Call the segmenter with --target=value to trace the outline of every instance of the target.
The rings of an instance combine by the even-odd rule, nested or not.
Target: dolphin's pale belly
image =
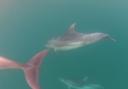
[[[60,47],[57,46],[53,48],[56,50],[69,50],[77,48],[84,46],[84,44],[81,40],[80,42],[76,42],[68,43],[68,44],[64,46],[58,46]]]

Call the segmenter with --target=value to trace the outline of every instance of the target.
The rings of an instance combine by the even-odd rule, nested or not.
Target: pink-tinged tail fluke
[[[9,59],[5,57],[0,56],[0,69],[4,69],[17,68],[15,69],[19,68],[22,68],[22,65],[16,62]]]
[[[43,58],[48,54],[48,50],[43,50],[45,51],[42,51],[36,54],[28,63],[24,65],[23,70],[24,68],[25,77],[28,84],[32,89],[40,89],[39,83],[38,83],[39,69],[41,63]]]
[[[23,69],[25,76],[25,78],[28,84],[31,88],[32,89],[40,89],[39,82],[38,84],[39,69],[40,66],[43,58],[48,54],[48,50],[44,50],[40,52],[39,52],[29,61],[27,62],[29,63],[23,64],[18,64],[20,63],[7,59],[9,58],[3,57],[0,56],[0,69],[11,69],[9,68],[16,69]]]

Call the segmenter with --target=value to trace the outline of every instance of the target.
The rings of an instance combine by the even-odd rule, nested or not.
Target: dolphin
[[[40,64],[41,66],[42,58],[43,58],[48,54],[48,50],[44,50],[39,52],[33,57],[32,58],[32,59],[25,64],[21,64],[15,61],[14,61],[2,56],[0,56],[0,69],[20,69],[24,71],[25,77],[26,80],[28,84],[31,88],[32,89],[40,89],[39,83],[38,82],[39,70]]]
[[[61,78],[58,80],[65,84],[68,88],[68,89],[73,88],[77,88],[75,87],[79,88],[77,87],[83,85],[83,83],[87,82],[88,77],[85,77],[81,80],[83,81],[78,81],[74,82],[70,80]]]
[[[60,81],[66,85],[68,89],[104,89],[101,85],[97,84],[84,84],[80,85],[75,82],[74,82],[70,80],[62,79],[61,77]]]
[[[81,33],[76,31],[76,23],[73,23],[63,35],[53,39],[49,40],[47,45],[46,46],[47,48],[52,49],[55,51],[65,51],[74,49],[88,45],[104,39],[109,39],[113,41],[117,41],[110,36],[110,35],[100,32],[88,33],[89,34],[85,33],[87,34]]]

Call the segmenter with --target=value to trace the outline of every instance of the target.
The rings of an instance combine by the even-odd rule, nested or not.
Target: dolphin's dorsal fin
[[[65,32],[64,36],[68,36],[75,35],[77,34],[76,29],[76,23],[72,23],[69,27],[67,31]]]
[[[80,33],[76,31],[76,23],[72,23],[74,24],[71,24],[67,31],[62,35],[64,36],[61,36],[60,40],[63,41],[71,41],[75,40],[80,39],[83,34]]]
[[[88,78],[86,75],[83,79],[84,83],[85,82],[89,79]]]
[[[72,23],[74,24],[71,24],[67,32],[68,33],[73,33],[77,31],[75,31],[76,29],[76,23]]]

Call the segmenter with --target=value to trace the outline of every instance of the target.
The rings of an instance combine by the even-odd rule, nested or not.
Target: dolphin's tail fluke
[[[28,63],[24,65],[24,71],[26,80],[29,85],[32,89],[40,89],[38,81],[39,72],[39,68],[42,61],[42,57],[43,58],[48,54],[48,50],[43,50],[45,51],[42,51],[36,54]]]
[[[18,69],[22,68],[23,65],[17,62],[11,60],[5,57],[0,56],[0,69],[10,69],[10,68],[14,69]]]
[[[38,78],[39,74],[38,76],[39,70],[39,68],[42,61],[42,57],[43,58],[48,54],[48,50],[44,50],[44,51],[39,52],[29,61],[27,62],[29,63],[24,64],[20,64],[14,61],[8,59],[4,57],[0,57],[0,68],[4,69],[11,68],[19,69],[23,69],[25,76],[25,78],[29,86],[33,89],[40,89],[38,81]]]

